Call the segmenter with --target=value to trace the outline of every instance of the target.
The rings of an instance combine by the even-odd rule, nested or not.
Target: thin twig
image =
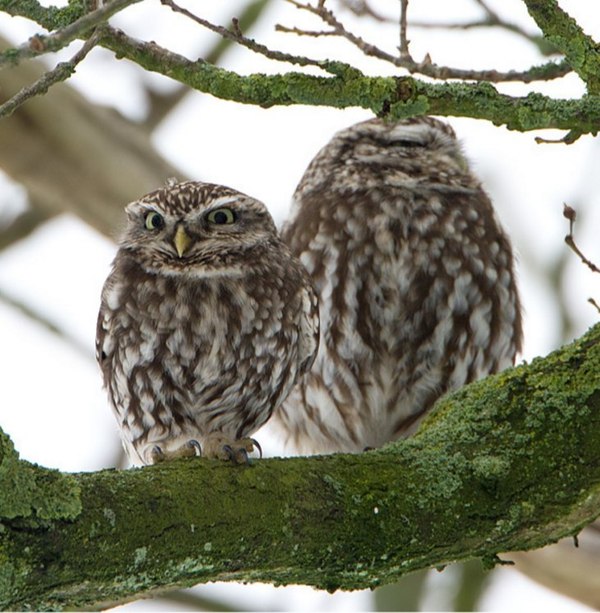
[[[86,41],[75,55],[68,61],[59,63],[54,69],[45,73],[37,80],[33,84],[23,88],[16,94],[0,106],[0,118],[9,116],[20,106],[29,99],[38,95],[46,93],[51,86],[61,81],[68,79],[74,72],[77,66],[87,55],[96,44],[98,44],[100,36],[97,30],[90,38]]]
[[[600,312],[600,306],[592,297],[588,298],[588,302],[593,305],[598,312],[599,314]]]
[[[543,55],[555,55],[557,50],[540,35],[531,33],[517,24],[504,19],[481,0],[473,0],[485,11],[485,16],[481,19],[463,23],[438,23],[411,21],[411,27],[433,29],[464,30],[478,28],[493,27],[503,29],[520,36],[536,46]],[[396,19],[384,15],[375,10],[364,0],[341,0],[341,4],[351,12],[360,17],[366,16],[382,23],[396,23]]]
[[[432,62],[428,54],[421,63],[416,61],[409,55],[393,55],[370,43],[347,29],[331,11],[320,5],[314,5],[298,0],[286,0],[300,10],[304,10],[317,16],[331,28],[327,35],[337,35],[347,40],[368,56],[377,58],[407,70],[411,74],[421,74],[436,79],[444,80],[453,79],[497,82],[517,81],[527,83],[540,80],[549,80],[561,77],[572,71],[571,66],[564,61],[556,63],[552,62],[523,71],[512,70],[505,72],[494,70],[467,70],[439,65]],[[289,31],[301,35],[315,36],[314,32],[305,31],[297,29],[285,29]],[[279,30],[284,30],[283,26],[278,26]]]
[[[243,35],[236,21],[233,19],[233,29],[229,29],[219,25],[210,22],[198,16],[186,9],[178,5],[172,0],[161,0],[162,4],[187,17],[202,26],[218,34],[224,38],[231,40],[261,55],[274,60],[302,66],[316,66],[323,69],[324,62],[318,60],[314,60],[303,56],[298,56],[279,51],[273,50]]]
[[[600,273],[600,268],[585,256],[576,244],[574,238],[574,224],[576,220],[576,210],[565,203],[563,205],[563,215],[569,222],[569,232],[565,238],[565,242],[587,267],[594,272]]]
[[[399,26],[400,44],[399,43],[400,58],[413,61],[409,51],[409,42],[407,38],[407,20],[408,0],[400,0],[400,22]]]
[[[113,15],[130,5],[141,0],[113,0],[104,4],[99,8],[84,15],[72,23],[48,35],[37,34],[30,38],[28,42],[15,49],[10,49],[0,54],[0,67],[9,64],[15,65],[24,59],[33,58],[48,52],[56,52],[78,38],[83,38],[86,32],[109,19]]]

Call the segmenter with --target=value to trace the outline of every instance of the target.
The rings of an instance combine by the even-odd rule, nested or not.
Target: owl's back
[[[339,133],[312,161],[295,193],[291,216],[282,236],[310,273],[320,299],[321,339],[318,356],[309,374],[299,383],[276,416],[294,446],[302,452],[357,451],[407,435],[444,392],[511,365],[522,341],[521,320],[510,242],[497,221],[490,200],[470,172],[450,127],[429,117],[393,124],[371,119]]]

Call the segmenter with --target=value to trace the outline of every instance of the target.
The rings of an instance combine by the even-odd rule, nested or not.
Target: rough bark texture
[[[549,356],[469,386],[443,400],[415,438],[364,454],[264,460],[242,468],[201,460],[184,460],[142,469],[65,475],[19,461],[7,436],[0,437],[0,607],[11,609],[47,609],[98,607],[168,588],[215,580],[264,581],[278,584],[301,583],[329,590],[375,587],[414,570],[477,557],[492,565],[498,552],[536,548],[577,532],[600,512],[600,324],[577,341]]]

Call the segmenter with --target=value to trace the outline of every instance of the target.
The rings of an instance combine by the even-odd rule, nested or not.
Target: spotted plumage
[[[256,442],[250,438],[285,398],[300,375],[310,368],[318,345],[318,311],[315,293],[305,270],[279,238],[271,216],[262,203],[227,187],[197,182],[171,183],[126,206],[128,225],[103,290],[97,328],[97,356],[126,450],[133,462],[150,463],[179,456],[196,454],[233,460],[245,458]]]
[[[375,118],[339,132],[313,159],[295,193],[291,214],[282,237],[309,271],[319,296],[321,329],[320,349],[312,368],[293,390],[276,415],[276,421],[293,447],[302,452],[357,451],[409,435],[441,394],[512,364],[522,342],[521,313],[510,242],[495,216],[490,200],[470,171],[450,125],[426,116],[391,124]]]

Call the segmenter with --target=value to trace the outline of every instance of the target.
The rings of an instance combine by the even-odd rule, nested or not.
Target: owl
[[[258,443],[251,437],[288,395],[298,378],[309,369],[317,353],[319,320],[316,295],[306,271],[280,238],[270,214],[261,202],[227,187],[207,183],[171,181],[165,186],[126,206],[127,227],[103,290],[97,325],[97,355],[108,396],[119,425],[125,449],[133,463],[151,464],[166,459],[195,455],[243,462]]]
[[[290,446],[303,453],[356,452],[410,435],[442,394],[512,365],[522,342],[521,312],[510,241],[496,217],[491,202],[470,169],[450,126],[429,116],[388,123],[376,118],[340,131],[312,160],[295,192],[290,215],[281,236],[310,273],[319,297],[320,321],[320,345],[315,363],[276,413],[274,422],[283,430]]]

